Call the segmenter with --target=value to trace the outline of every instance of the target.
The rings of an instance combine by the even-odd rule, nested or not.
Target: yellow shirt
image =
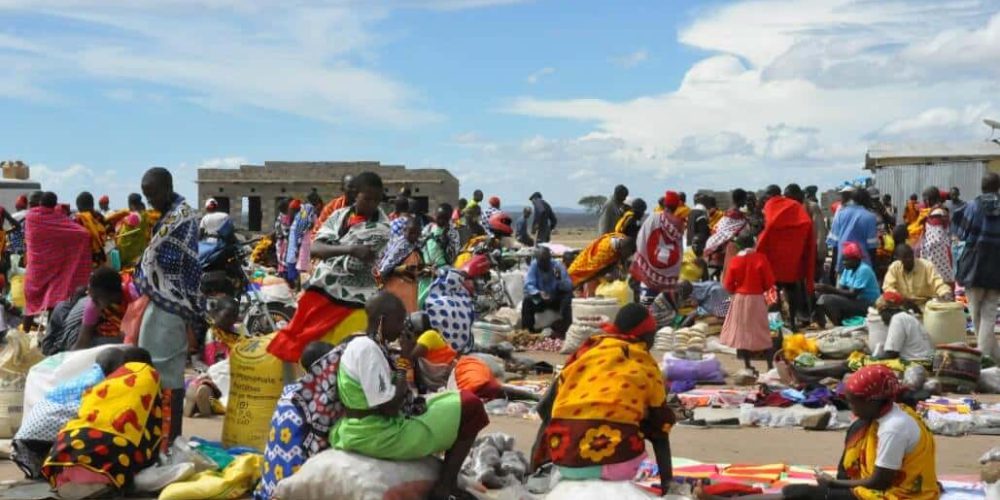
[[[913,271],[909,273],[906,272],[901,261],[895,261],[889,267],[884,280],[883,291],[894,291],[909,299],[919,303],[951,292],[951,288],[947,285],[936,271],[932,263],[925,259],[915,259]]]

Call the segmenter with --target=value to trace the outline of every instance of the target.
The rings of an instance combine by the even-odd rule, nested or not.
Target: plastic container
[[[868,337],[867,344],[870,352],[875,353],[879,344],[884,344],[887,337],[888,331],[887,325],[883,321],[881,317],[874,308],[869,308],[866,320],[866,324],[868,332]]]
[[[472,331],[476,346],[483,347],[491,347],[502,342],[508,341],[514,329],[508,324],[504,323],[477,322],[472,325]]]
[[[941,302],[932,300],[926,304],[923,320],[926,329],[934,345],[961,343],[966,343],[966,318],[963,304],[956,302]]]

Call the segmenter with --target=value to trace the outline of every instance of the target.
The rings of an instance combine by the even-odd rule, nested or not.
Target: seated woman
[[[907,406],[898,405],[895,401],[901,390],[896,374],[886,366],[865,366],[846,381],[847,400],[857,419],[848,430],[843,453],[836,479],[823,473],[817,476],[817,485],[790,485],[783,488],[782,494],[750,496],[742,498],[805,500],[809,499],[860,500],[895,499],[929,500],[939,498],[941,494],[935,467],[935,440],[919,415]],[[718,497],[702,494],[700,499],[713,499]]]
[[[146,362],[129,362],[117,369],[101,382],[84,392],[78,415],[61,428],[41,472],[61,498],[87,498],[104,494],[120,494],[130,488],[136,474],[144,468],[154,463],[162,436],[162,415],[159,375],[152,365]]]
[[[62,383],[46,393],[44,398],[32,407],[31,412],[25,415],[12,443],[13,450],[12,459],[24,473],[27,479],[40,479],[42,463],[48,454],[61,428],[77,416],[84,393],[126,363],[134,362],[151,363],[150,355],[145,349],[129,346],[107,348],[98,355],[94,364],[87,370],[76,377]]]
[[[624,264],[635,251],[635,240],[647,207],[645,202],[641,199],[636,199],[631,202],[630,206],[618,220],[613,231],[599,237],[580,252],[567,269],[575,289],[605,275],[614,269],[615,265]]]
[[[378,273],[383,290],[393,294],[400,298],[406,307],[408,313],[419,311],[418,300],[420,289],[426,289],[429,285],[429,280],[421,278],[423,266],[423,258],[418,244],[420,239],[421,229],[420,225],[412,215],[403,215],[392,221],[392,236],[378,266]]]
[[[100,345],[122,342],[121,321],[130,303],[136,298],[137,294],[130,279],[123,280],[118,272],[108,267],[99,267],[91,273],[88,286],[85,291],[58,305],[50,316],[47,335],[41,341],[43,354],[50,355],[69,350],[78,350]]]
[[[606,325],[604,334],[591,337],[567,361],[557,380],[537,409],[542,421],[533,452],[531,468],[535,469],[547,462],[556,463],[564,480],[598,479],[612,481],[631,481],[645,456],[645,440],[651,440],[660,472],[664,492],[673,478],[668,433],[676,419],[666,403],[667,393],[659,367],[649,352],[656,330],[655,320],[642,305],[631,303],[621,309],[612,324]]]
[[[347,344],[340,359],[336,385],[339,399],[345,408],[345,416],[337,421],[330,434],[332,447],[383,460],[413,460],[444,452],[444,463],[439,477],[428,498],[447,499],[455,492],[460,469],[477,435],[490,422],[479,398],[468,392],[446,392],[435,394],[427,400],[425,408],[407,408],[407,401],[413,400],[404,372],[398,370],[386,354],[387,345],[405,334],[406,314],[402,302],[393,295],[382,292],[366,304],[369,321],[366,336],[357,337]]]
[[[845,242],[842,246],[843,261],[844,269],[841,273],[837,287],[824,284],[816,284],[815,288],[819,296],[816,303],[816,320],[821,328],[825,327],[827,317],[835,326],[841,326],[844,319],[857,316],[866,316],[868,308],[877,300],[881,293],[877,278],[870,265],[862,261],[863,254],[860,246],[854,242]]]
[[[336,373],[346,344],[357,336],[350,336],[337,346],[323,342],[311,342],[303,351],[300,363],[306,374],[296,382],[286,386],[271,419],[271,427],[262,464],[261,479],[252,496],[257,500],[269,500],[278,482],[293,475],[310,457],[330,447],[329,431],[339,418],[343,416],[343,407],[337,397]]]

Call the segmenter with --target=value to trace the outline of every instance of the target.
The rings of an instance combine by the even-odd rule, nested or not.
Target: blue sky
[[[793,181],[831,185],[858,174],[866,148],[874,142],[981,141],[987,135],[980,119],[999,116],[1000,6],[988,1],[755,0],[751,1],[413,0],[162,0],[138,3],[122,0],[0,0],[0,60],[9,75],[0,85],[0,157],[27,161],[42,184],[70,200],[81,189],[110,194],[119,205],[149,165],[172,168],[182,192],[192,196],[198,166],[230,167],[267,160],[369,160],[450,169],[461,179],[465,195],[477,187],[518,205],[535,189],[559,205],[571,206],[582,195],[607,192],[619,181],[632,187],[633,193],[650,199],[666,189],[756,187]]]

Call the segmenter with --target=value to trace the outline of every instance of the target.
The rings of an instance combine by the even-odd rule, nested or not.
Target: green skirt
[[[330,432],[330,442],[334,448],[358,453],[370,457],[387,460],[415,460],[448,450],[453,446],[457,437],[461,416],[461,400],[458,392],[444,392],[433,396],[427,402],[427,410],[424,414],[414,417],[371,415],[361,419],[351,418],[342,418]]]

